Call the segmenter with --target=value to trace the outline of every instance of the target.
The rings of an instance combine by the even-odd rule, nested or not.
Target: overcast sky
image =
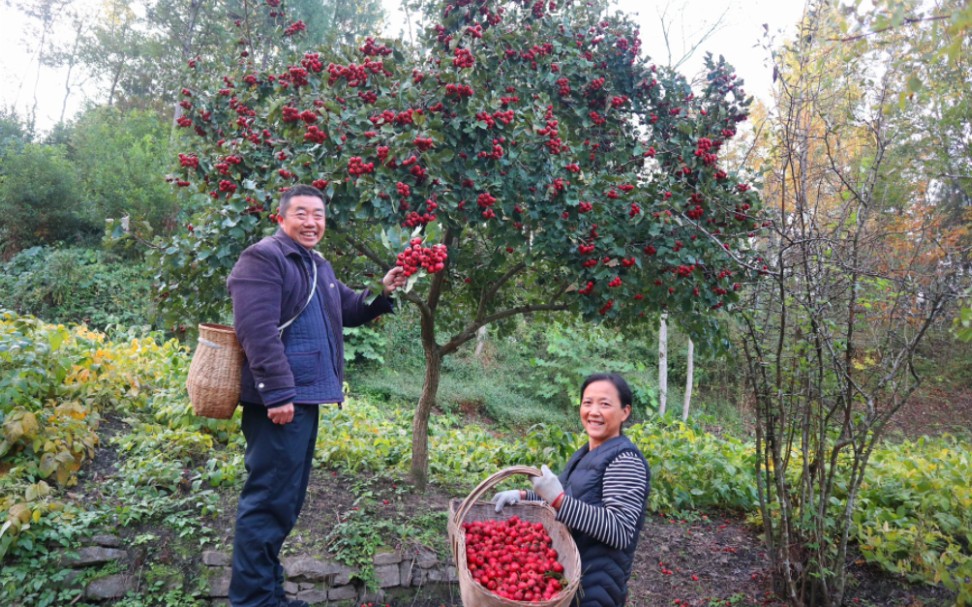
[[[750,93],[764,98],[771,84],[771,68],[766,67],[766,53],[760,46],[765,24],[772,35],[782,31],[789,33],[802,14],[803,0],[672,0],[668,2],[653,2],[646,0],[617,0],[618,9],[636,16],[640,24],[644,52],[660,64],[677,61],[708,31],[722,19],[721,23],[689,61],[682,66],[682,72],[691,75],[700,70],[705,50],[724,57],[736,68]],[[29,52],[32,42],[25,34],[28,25],[26,19],[5,0],[0,0],[0,107],[15,107],[22,116],[33,104],[36,85],[38,126],[41,131],[47,131],[59,116],[64,93],[64,72],[43,68],[38,73],[37,56]],[[384,0],[389,17],[387,35],[397,35],[401,28],[400,0]],[[84,103],[85,95],[79,91],[71,96],[67,113],[68,118]],[[663,21],[668,24],[670,54],[664,39],[661,25]],[[80,0],[93,3],[98,0]]]

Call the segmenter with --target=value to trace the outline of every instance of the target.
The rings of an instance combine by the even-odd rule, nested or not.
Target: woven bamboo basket
[[[228,419],[232,416],[240,398],[240,387],[244,353],[238,342],[233,327],[216,324],[200,324],[198,343],[190,364],[186,385],[195,415],[219,419]]]
[[[493,504],[478,501],[504,479],[516,474],[539,477],[542,473],[536,468],[524,466],[515,466],[498,471],[484,480],[463,500],[452,500],[450,507],[451,515],[448,526],[448,532],[458,573],[461,599],[464,607],[569,607],[580,586],[581,564],[578,549],[568,529],[556,519],[556,512],[548,506],[540,503],[526,502],[504,507],[502,512],[497,513]],[[551,537],[553,548],[557,551],[559,562],[563,565],[566,584],[557,597],[551,600],[527,602],[505,599],[488,590],[473,579],[467,564],[465,534],[462,525],[466,522],[493,520],[506,520],[515,515],[526,521],[542,523]]]

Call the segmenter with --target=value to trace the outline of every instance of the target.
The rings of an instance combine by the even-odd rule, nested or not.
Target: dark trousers
[[[318,430],[319,408],[315,405],[296,405],[293,422],[282,425],[274,424],[267,416],[267,409],[261,405],[243,405],[241,426],[246,441],[245,466],[248,473],[238,504],[229,595],[232,607],[276,607],[284,598],[283,582],[284,576],[278,555],[285,539],[294,526],[304,502]]]

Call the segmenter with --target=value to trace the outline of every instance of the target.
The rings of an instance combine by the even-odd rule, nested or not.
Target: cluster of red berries
[[[690,276],[692,272],[696,271],[696,267],[693,263],[692,265],[680,265],[673,269],[673,273],[674,273],[680,277],[686,277]]]
[[[403,222],[404,227],[413,228],[418,226],[427,224],[436,220],[436,215],[429,213],[423,213],[421,214],[413,211],[407,214]]]
[[[454,66],[460,69],[465,68],[470,68],[474,66],[475,61],[471,51],[465,48],[457,47],[454,52],[454,58],[452,62]]]
[[[199,160],[197,156],[193,154],[184,154],[180,153],[178,157],[179,157],[180,165],[187,168],[197,169],[199,165]]]
[[[487,192],[479,194],[477,201],[478,205],[484,208],[488,208],[494,205],[496,201],[496,198]]]
[[[559,138],[559,131],[558,129],[559,121],[548,118],[546,123],[546,127],[537,131],[538,135],[547,136],[548,139],[545,144],[551,154],[558,154],[566,149],[561,138]],[[548,112],[548,116],[552,116],[552,112]]]
[[[533,5],[531,11],[532,16],[536,19],[540,19],[543,17],[545,5],[543,0],[537,0]]]
[[[359,51],[365,55],[372,56],[386,56],[392,54],[393,50],[389,47],[379,43],[377,45],[373,38],[367,37],[363,46],[359,47]]]
[[[304,135],[304,140],[317,144],[323,144],[327,137],[326,133],[322,131],[315,125],[310,125]]]
[[[302,67],[294,66],[288,67],[288,72],[280,75],[279,78],[280,83],[286,87],[286,83],[289,81],[295,87],[307,86],[309,82],[307,79],[307,70]]]
[[[432,138],[426,137],[417,137],[413,140],[413,144],[421,151],[426,151],[434,147],[434,142]]]
[[[305,68],[315,73],[318,73],[322,71],[324,66],[320,59],[319,53],[313,53],[307,52],[301,61],[301,65]]]
[[[345,79],[349,87],[358,87],[364,85],[369,74],[383,74],[387,76],[391,74],[385,69],[382,61],[378,61],[366,60],[361,66],[354,63],[344,66],[331,63],[326,67],[329,74],[328,85],[332,86],[340,79]]]
[[[437,244],[430,247],[423,247],[421,238],[413,238],[403,252],[398,254],[396,261],[396,265],[404,268],[404,273],[407,278],[423,268],[429,273],[436,273],[443,270],[448,256],[446,246],[442,244]]]
[[[305,113],[303,113],[298,109],[291,106],[284,106],[282,109],[282,118],[283,122],[288,123],[296,122],[302,119]],[[313,116],[313,111],[309,113]],[[314,120],[316,122],[316,115]]]
[[[700,138],[697,144],[697,148],[694,153],[695,156],[700,158],[707,165],[714,165],[718,158],[716,154],[710,152],[713,148],[717,150],[719,146],[707,138]]]
[[[287,27],[284,31],[283,36],[290,36],[294,35],[299,32],[306,30],[306,24],[302,20],[298,20]]]
[[[505,153],[504,148],[499,144],[499,140],[495,139],[494,138],[492,150],[488,152],[484,150],[479,152],[477,156],[482,159],[488,158],[499,159],[503,157]]]
[[[374,163],[364,163],[361,157],[354,156],[356,157],[351,157],[348,163],[348,171],[351,176],[356,177],[363,174],[372,173],[374,170]]]
[[[465,97],[470,97],[474,94],[474,90],[469,85],[458,85],[450,83],[446,85],[446,97],[455,97],[461,99]]]
[[[564,586],[563,577],[564,567],[558,560],[558,553],[552,546],[552,540],[541,522],[531,523],[514,516],[506,521],[487,520],[464,523],[467,550],[466,559],[470,574],[477,583],[498,596],[510,600],[528,602],[548,601],[558,596]]]
[[[744,203],[738,206],[737,206],[734,212],[734,216],[737,221],[744,221],[748,219],[746,213],[751,207],[748,203]]]

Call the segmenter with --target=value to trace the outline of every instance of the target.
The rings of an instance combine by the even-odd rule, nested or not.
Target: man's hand
[[[294,415],[294,403],[288,403],[281,406],[270,408],[267,411],[268,418],[275,424],[283,425],[293,421]]]
[[[407,281],[407,279],[404,273],[404,268],[399,266],[393,266],[383,278],[382,281],[384,288],[383,294],[386,296],[390,295],[394,290],[405,285]]]

